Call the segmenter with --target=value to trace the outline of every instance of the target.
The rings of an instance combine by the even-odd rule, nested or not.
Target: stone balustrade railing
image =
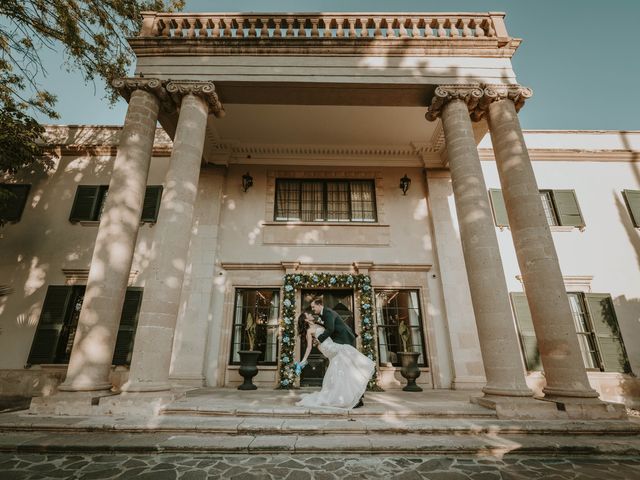
[[[504,13],[372,13],[265,14],[203,13],[168,13],[144,12],[140,37],[187,38],[191,39],[204,38],[244,39],[317,38],[380,39],[386,38],[441,39],[463,39],[496,38],[504,40],[509,38],[504,21]]]

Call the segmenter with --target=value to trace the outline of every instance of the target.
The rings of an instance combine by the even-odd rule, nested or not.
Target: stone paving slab
[[[20,479],[65,478],[107,480],[123,479],[180,480],[228,479],[241,480],[257,479],[318,480],[390,479],[407,480],[415,479],[442,480],[542,479],[547,480],[627,480],[640,478],[640,458],[599,457],[595,458],[575,457],[541,457],[517,456],[495,457],[390,455],[366,456],[349,454],[339,455],[293,455],[282,453],[273,455],[258,453],[250,455],[162,454],[151,455],[107,454],[90,455],[82,454],[63,455],[51,454],[0,454],[0,476],[3,480]]]

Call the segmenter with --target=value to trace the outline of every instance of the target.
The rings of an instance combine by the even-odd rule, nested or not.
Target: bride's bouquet
[[[308,363],[307,361],[302,361],[304,362],[294,362],[294,367],[295,375],[299,377],[300,376],[302,371],[304,368]]]

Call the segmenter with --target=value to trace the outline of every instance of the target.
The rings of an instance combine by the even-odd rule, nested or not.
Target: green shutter
[[[11,222],[17,222],[20,220],[26,204],[31,185],[27,184],[4,184],[0,186],[0,209],[0,220]]]
[[[515,315],[524,356],[526,367],[528,371],[541,371],[542,367],[532,319],[526,297],[525,293],[510,293],[511,298]]]
[[[552,190],[552,194],[560,226],[567,226],[584,227],[585,223],[580,210],[574,190]]]
[[[98,203],[103,195],[100,195],[100,186],[95,186],[83,185],[77,187],[76,193],[69,219],[72,222],[97,220],[96,211],[98,207]]]
[[[640,190],[623,190],[623,196],[631,217],[634,227],[640,227]]]
[[[142,297],[142,289],[136,288],[129,288],[126,293],[123,306],[112,363],[114,365],[130,365],[137,325],[138,318]]]
[[[601,360],[605,371],[630,373],[630,367],[618,325],[612,300],[609,294],[585,294],[586,302],[592,324],[598,343]]]
[[[159,186],[147,186],[145,194],[142,212],[141,221],[155,223],[157,220],[163,188],[161,185]]]
[[[504,199],[502,193],[500,189],[490,189],[489,192],[496,226],[503,227],[509,225]]]
[[[58,345],[59,337],[65,322],[66,318],[72,291],[72,287],[68,286],[50,286],[47,291],[39,321],[32,345],[27,364],[41,364],[54,363]]]

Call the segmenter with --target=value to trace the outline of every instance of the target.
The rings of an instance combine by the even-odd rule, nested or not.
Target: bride
[[[301,400],[295,405],[309,407],[330,407],[350,409],[356,406],[364,393],[368,383],[374,372],[375,365],[373,361],[350,345],[335,343],[331,338],[327,338],[318,347],[321,353],[329,359],[329,365],[325,373],[321,391],[303,395]],[[298,327],[301,339],[306,337],[306,350],[300,366],[306,365],[313,344],[313,340],[323,333],[324,328],[316,322],[312,314],[304,312],[298,317]]]

